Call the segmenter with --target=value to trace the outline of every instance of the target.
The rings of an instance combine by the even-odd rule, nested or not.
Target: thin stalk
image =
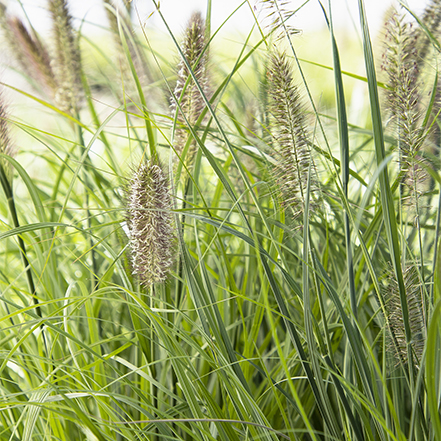
[[[156,367],[155,362],[156,358],[155,353],[155,335],[154,328],[151,324],[150,329],[150,360],[148,360],[150,367],[151,375],[154,380],[156,379]],[[152,398],[152,406],[154,409],[158,409],[158,389],[152,381],[150,384],[150,391]],[[149,291],[149,305],[151,311],[154,306],[154,285],[151,285]],[[157,437],[158,436],[154,435],[152,441],[157,441]],[[157,430],[155,427],[154,434]],[[157,418],[158,414],[154,416]]]
[[[401,256],[397,226],[394,206],[389,178],[386,165],[379,175],[381,201],[383,209],[383,215],[391,257],[398,285],[407,345],[409,349],[409,374],[411,381],[414,375],[414,365],[412,356],[410,349],[411,345],[412,335],[409,323],[409,314],[406,293],[401,264]],[[384,145],[384,139],[375,71],[373,54],[369,30],[367,24],[364,4],[364,0],[358,0],[363,39],[366,70],[367,73],[373,130],[377,163],[380,167],[386,156]]]
[[[98,278],[97,280],[98,269],[96,259],[96,255],[95,246],[91,233],[89,236],[89,244],[91,251],[92,266],[91,275],[91,292],[95,291],[98,285]],[[88,180],[87,170],[84,170],[84,179],[86,184],[85,191],[85,196],[86,212],[88,227],[89,231],[92,231],[92,218],[89,207],[89,196],[87,186]],[[81,154],[86,149],[82,132],[80,125],[76,125],[76,134],[78,142],[81,147]],[[86,161],[89,162],[90,160],[89,156],[87,156]],[[79,116],[77,112],[76,119],[79,120]]]
[[[35,295],[35,285],[33,280],[32,271],[27,255],[25,243],[20,235],[17,236],[18,239],[20,251],[26,275],[29,291],[33,299],[34,304],[36,307],[36,312],[39,317],[42,318],[42,315],[38,300]],[[15,228],[19,228],[20,224],[18,219],[12,186],[9,181],[3,167],[0,163],[0,180],[7,199],[9,209],[12,219]]]
[[[328,24],[330,29],[332,40],[332,45],[334,64],[334,78],[336,95],[337,109],[337,118],[339,131],[339,135],[341,158],[342,189],[344,198],[348,199],[349,167],[349,139],[348,124],[343,83],[340,60],[339,54],[335,38],[331,9],[331,2],[329,1],[330,19]],[[352,311],[356,321],[358,316],[353,264],[351,233],[348,213],[345,209],[344,218],[346,254],[346,259],[349,282],[350,299]]]
[[[420,256],[420,270],[421,284],[420,293],[423,304],[423,310],[424,322],[427,323],[427,317],[426,313],[427,309],[427,298],[425,294],[426,291],[425,288],[424,263],[423,246],[420,218],[420,207],[418,195],[416,192],[417,188],[416,179],[413,185],[414,187],[413,191],[415,192],[415,202],[417,231],[418,237]]]
[[[436,223],[436,228],[435,239],[433,259],[433,267],[432,271],[433,277],[435,280],[435,274],[437,267],[438,244],[438,240],[440,236],[441,214],[441,189],[440,189],[438,201],[438,209]],[[435,281],[433,281],[432,286],[431,284],[430,300],[430,304],[434,306],[434,297]]]
[[[205,37],[206,41],[210,41],[211,31],[211,27],[212,7],[212,0],[207,0],[207,10],[205,22]],[[208,51],[208,46],[207,49]]]

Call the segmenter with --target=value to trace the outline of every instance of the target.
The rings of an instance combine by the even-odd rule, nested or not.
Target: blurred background
[[[325,112],[334,112],[335,98],[332,52],[329,35],[319,0],[286,0],[286,9],[298,10],[290,20],[291,26],[302,31],[294,40],[296,53],[301,63],[304,75],[316,104]],[[359,79],[365,77],[365,69],[359,25],[358,0],[321,0],[328,12],[331,5],[343,72],[346,100],[349,107],[350,122],[364,126],[369,119],[366,87],[366,83]],[[107,78],[112,78],[116,64],[114,38],[109,38],[108,21],[102,0],[68,0],[70,10],[75,19],[75,26],[80,27],[86,38],[82,39],[82,66],[87,70],[94,92],[100,91],[99,95],[103,111],[106,115],[113,109],[111,97],[105,94]],[[227,76],[235,64],[248,35],[256,24],[256,17],[261,25],[268,11],[262,10],[262,0],[212,0],[212,34],[220,29],[213,41],[211,53],[213,80],[217,85]],[[157,78],[161,78],[157,64],[159,59],[161,66],[173,84],[176,66],[179,60],[175,46],[151,0],[132,0],[132,22],[136,30],[136,23],[143,25],[150,44],[158,56],[150,67]],[[45,40],[50,41],[51,33],[51,23],[47,9],[47,0],[0,0],[8,6],[8,12],[30,22]],[[181,41],[183,31],[192,13],[198,10],[205,14],[208,0],[160,0],[160,9],[177,41]],[[381,70],[384,39],[381,31],[386,10],[399,0],[364,0],[373,44],[379,81],[384,81]],[[260,71],[265,54],[265,48],[263,44],[258,53],[259,57],[254,58],[242,68],[237,80],[243,83],[233,85],[248,91],[249,95],[255,98],[259,86],[256,72]],[[1,56],[0,68],[3,81],[30,92],[25,79],[18,76],[13,60],[9,60],[8,53],[4,51]],[[8,90],[12,113],[32,118],[35,104]],[[421,15],[429,0],[407,0],[406,4],[415,14]],[[261,36],[255,26],[253,36],[247,44],[254,44]],[[162,81],[151,84],[152,90],[161,91]],[[122,0],[114,0],[113,5],[122,7]],[[300,75],[295,80],[301,82]]]
[[[213,8],[212,17],[213,29],[217,29],[238,7],[239,9],[227,22],[224,29],[229,33],[247,33],[254,22],[252,10],[258,15],[260,9],[258,0],[250,0],[244,2],[240,0],[213,0]],[[177,33],[182,30],[192,12],[196,10],[206,11],[207,0],[160,0],[160,7],[172,30]],[[318,0],[292,0],[287,2],[293,9],[300,8],[293,21],[293,26],[300,28],[305,33],[313,32],[325,27],[325,22]],[[76,18],[85,20],[88,28],[98,30],[97,25],[102,26],[106,24],[106,20],[102,0],[75,0],[70,2],[71,11]],[[22,7],[27,11],[30,18],[38,31],[42,32],[49,27],[49,22],[46,9],[46,0],[27,0],[21,2],[14,0],[10,0],[6,2],[11,11],[23,17]],[[331,0],[335,26],[352,34],[358,25],[358,0]],[[380,29],[385,11],[393,4],[393,0],[369,0],[365,3],[372,35]],[[160,17],[156,14],[152,14],[154,7],[152,0],[132,0],[135,11],[138,15],[139,21],[149,27],[164,29]],[[428,0],[408,0],[404,3],[416,13],[420,14],[426,5]],[[328,8],[328,0],[321,2]],[[118,0],[113,3],[118,4]]]

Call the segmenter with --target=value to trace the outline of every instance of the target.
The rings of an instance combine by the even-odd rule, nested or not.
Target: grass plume
[[[295,219],[303,214],[306,202],[308,176],[311,172],[311,193],[314,197],[310,202],[310,207],[314,209],[314,198],[316,199],[318,189],[315,167],[309,146],[306,124],[306,120],[298,89],[294,82],[292,74],[292,67],[284,53],[273,51],[270,55],[268,70],[268,84],[270,123],[270,131],[274,140],[273,163],[273,174],[280,193],[280,199],[283,206],[290,209]]]
[[[133,175],[130,181],[127,198],[127,210],[126,217],[130,235],[131,264],[133,274],[138,277],[142,285],[149,287],[155,283],[165,281],[173,263],[174,230],[173,229],[172,206],[168,180],[159,162],[151,160],[140,165]]]
[[[421,18],[422,24],[423,22],[427,29],[435,39],[438,37],[441,23],[441,0],[429,0],[427,5]],[[423,66],[430,51],[431,47],[431,41],[428,35],[422,28],[418,28],[416,32],[417,38],[416,46],[418,50],[417,62]]]
[[[436,156],[430,153],[423,130],[432,124],[430,113],[436,105],[435,94],[427,96],[436,63],[416,63],[419,53],[413,37],[418,26],[397,16],[388,37],[387,69],[395,73],[388,86],[379,83],[363,5],[366,0],[359,0],[363,46],[343,44],[343,35],[330,25],[332,52],[327,53],[329,35],[317,33],[312,40],[266,38],[257,22],[243,39],[235,32],[234,44],[224,36],[229,22],[211,33],[205,29],[222,0],[208,1],[206,24],[199,13],[192,17],[181,44],[167,25],[167,10],[154,0],[155,14],[140,31],[126,18],[123,0],[116,0],[122,15],[105,31],[98,22],[92,37],[87,34],[92,13],[79,36],[68,19],[72,39],[81,38],[81,84],[65,77],[66,87],[75,83],[88,104],[80,109],[76,98],[67,104],[69,115],[20,84],[14,68],[7,76],[15,115],[9,116],[3,102],[0,108],[0,167],[13,167],[0,190],[0,310],[1,364],[0,440],[43,439],[118,441],[148,440],[213,441],[280,440],[343,441],[441,440],[434,423],[438,421],[441,359],[439,250],[440,216],[440,174]],[[421,169],[426,163],[433,180],[417,222],[410,221],[406,198],[411,196],[412,181],[423,191]],[[299,25],[287,2],[265,2],[286,9],[275,29],[286,37],[286,20]],[[108,54],[117,36],[127,63],[131,91],[116,54]],[[131,49],[145,57],[153,81],[145,82]],[[176,72],[169,54],[182,48],[185,53]],[[51,65],[56,84],[54,34],[49,34]],[[378,90],[388,91],[389,110],[379,104]],[[178,76],[174,105],[169,102],[170,83]],[[239,10],[258,20],[252,1]],[[169,34],[151,29],[162,18]],[[33,40],[33,14],[24,24]],[[392,164],[401,146],[401,171]],[[174,176],[158,161],[167,158]],[[57,2],[66,16],[68,2]],[[363,57],[367,72],[357,72]],[[385,276],[384,262],[392,263]],[[126,175],[127,164],[137,164]],[[278,193],[267,191],[272,182]],[[393,129],[384,137],[384,125]],[[13,145],[20,146],[15,158]]]

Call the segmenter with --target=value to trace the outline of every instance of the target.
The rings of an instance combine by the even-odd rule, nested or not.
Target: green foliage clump
[[[184,441],[295,440],[441,440],[440,401],[441,325],[440,188],[440,90],[437,69],[441,37],[439,0],[432,0],[420,18],[404,7],[387,14],[381,68],[376,67],[363,0],[359,0],[364,74],[347,70],[344,43],[334,31],[331,11],[323,9],[329,33],[330,66],[311,51],[307,59],[298,55],[298,27],[290,1],[264,0],[249,11],[257,24],[239,44],[222,49],[222,34],[212,28],[210,0],[206,16],[194,13],[181,37],[157,34],[132,22],[133,3],[103,0],[110,28],[94,40],[80,30],[66,0],[47,0],[53,28],[47,40],[0,3],[1,38],[11,57],[11,80],[3,83],[0,99],[0,313],[0,440],[180,440]],[[347,97],[361,91],[366,105],[355,110]],[[151,0],[157,17],[168,25],[158,2]]]

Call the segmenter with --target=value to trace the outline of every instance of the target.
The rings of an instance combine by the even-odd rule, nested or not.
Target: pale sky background
[[[192,12],[196,10],[206,11],[207,0],[160,0],[160,7],[173,32],[178,34],[182,31]],[[318,0],[310,0],[296,15],[292,20],[292,25],[306,33],[324,27],[323,15],[319,6]],[[331,0],[335,26],[345,28],[351,31],[358,25],[358,0]],[[77,18],[84,18],[88,21],[99,24],[106,25],[106,20],[101,0],[70,0],[70,7],[73,15]],[[38,31],[43,32],[50,27],[45,8],[48,0],[21,0],[32,22]],[[384,13],[394,0],[365,0],[366,9],[371,32],[373,36],[381,26]],[[254,20],[249,5],[245,3],[229,22],[225,30],[233,33],[240,32],[246,33],[250,30]],[[213,15],[212,22],[214,30],[241,4],[242,0],[212,0],[213,6]],[[154,10],[153,2],[149,0],[133,0],[142,22],[151,27],[163,29],[160,17],[156,14],[150,15]],[[408,6],[418,14],[422,12],[428,0],[407,0]],[[9,10],[21,15],[20,7],[18,0],[9,0],[8,4]],[[299,8],[306,0],[290,0],[294,8]],[[257,4],[258,0],[249,0],[249,4],[253,6]],[[328,0],[322,0],[327,8]]]

